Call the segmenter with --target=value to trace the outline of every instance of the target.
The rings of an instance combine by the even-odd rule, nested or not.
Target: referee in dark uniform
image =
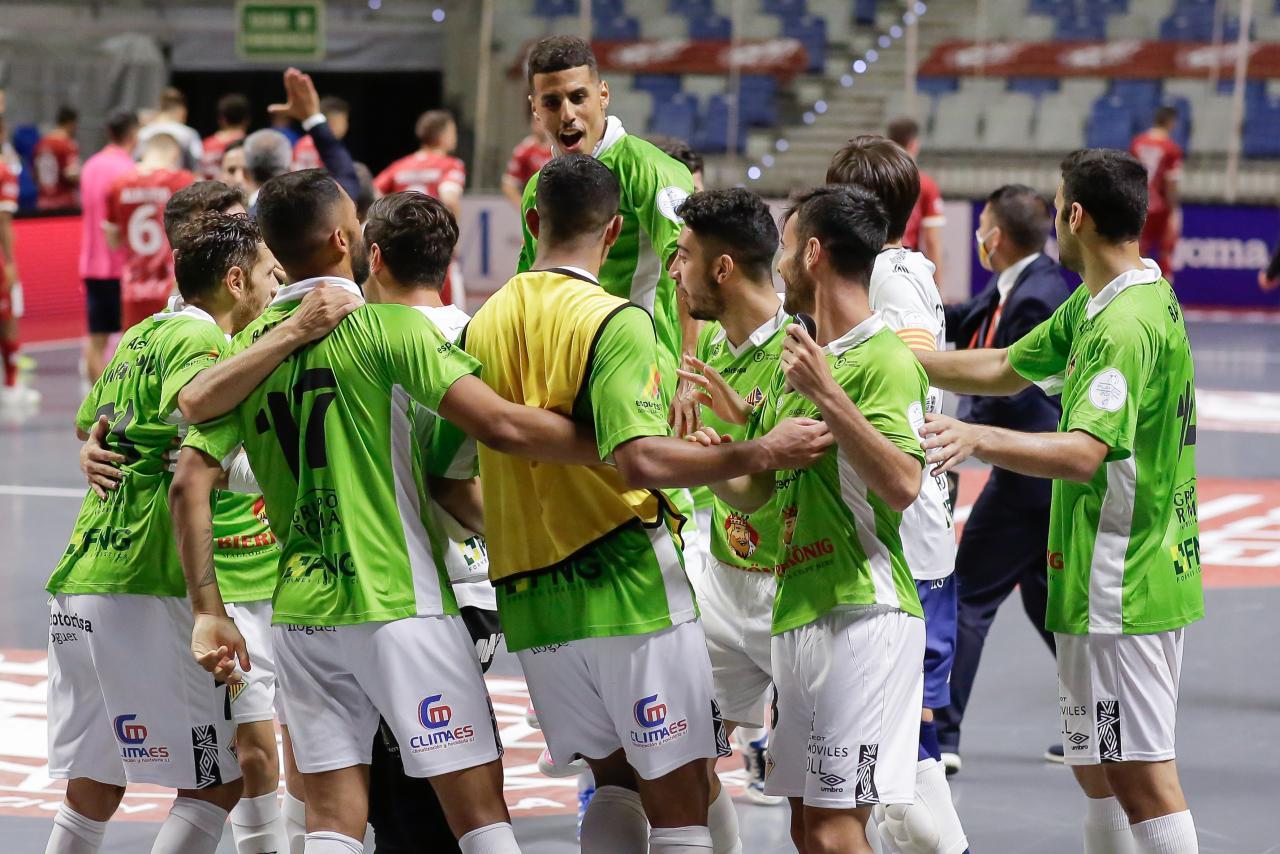
[[[1025,612],[1053,655],[1055,638],[1045,630],[1047,586],[1046,562],[1051,482],[994,468],[964,527],[955,563],[959,602],[956,652],[951,681],[951,706],[935,711],[940,745],[948,774],[959,770],[960,726],[972,690],[986,636],[1000,604],[1019,586]],[[1057,263],[1042,253],[1053,221],[1049,203],[1038,193],[1022,185],[1005,185],[991,194],[981,213],[976,237],[981,264],[993,273],[989,286],[970,301],[946,307],[946,333],[958,348],[1008,347],[1050,316],[1071,293]],[[1033,386],[1012,397],[963,397],[958,416],[965,421],[1030,432],[1055,432],[1061,413],[1060,402]]]

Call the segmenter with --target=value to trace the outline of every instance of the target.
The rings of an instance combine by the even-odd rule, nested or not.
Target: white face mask
[[[975,231],[975,238],[977,242],[978,252],[980,264],[985,270],[992,271],[992,262],[991,255],[985,245],[985,241],[993,235],[998,229],[998,225],[990,230],[984,235],[980,229]]]

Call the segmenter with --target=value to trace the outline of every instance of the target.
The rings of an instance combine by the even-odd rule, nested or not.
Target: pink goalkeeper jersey
[[[79,269],[81,278],[106,279],[120,279],[124,257],[124,247],[115,253],[109,250],[101,224],[108,219],[108,194],[113,184],[123,175],[133,171],[134,163],[129,153],[120,146],[109,144],[86,161],[81,168],[80,189],[82,212],[82,231]]]

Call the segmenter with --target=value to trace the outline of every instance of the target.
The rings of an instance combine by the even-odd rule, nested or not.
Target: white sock
[[[464,834],[457,842],[463,854],[520,854],[520,849],[513,832],[512,825],[508,822],[500,822],[476,829]]]
[[[1189,810],[1178,812],[1133,824],[1131,829],[1136,849],[1141,854],[1199,854],[1198,837],[1192,816]]]
[[[102,843],[106,822],[92,820],[78,813],[63,802],[54,817],[54,826],[46,847],[46,854],[97,854]]]
[[[928,758],[917,763],[916,786],[916,806],[926,806],[932,814],[933,824],[938,834],[937,854],[960,854],[968,848],[967,838],[954,804],[943,766],[936,759]]]
[[[237,854],[288,854],[288,843],[276,793],[272,792],[254,797],[243,797],[231,811],[230,816]]]
[[[215,854],[229,813],[212,803],[191,798],[177,797],[153,844],[152,854]]]
[[[1084,826],[1085,844],[1084,848],[1085,854],[1135,854],[1134,842],[1127,816],[1115,796],[1099,799],[1087,798]]]
[[[738,817],[733,802],[726,789],[722,786],[719,796],[710,804],[708,815],[708,824],[715,854],[741,854],[742,848],[740,837]]]
[[[334,831],[318,831],[305,834],[305,854],[363,854],[363,842]]]
[[[710,854],[713,849],[710,831],[706,825],[698,825],[675,828],[651,828],[649,836],[649,854]]]
[[[288,846],[288,854],[304,854],[304,849],[306,833],[306,823],[305,802],[295,797],[286,791],[283,798],[282,815]]]
[[[649,827],[639,793],[612,785],[598,788],[583,818],[580,839],[581,851],[585,854],[644,854],[648,851]]]

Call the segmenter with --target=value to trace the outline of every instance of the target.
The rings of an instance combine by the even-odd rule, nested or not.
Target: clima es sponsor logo
[[[443,702],[443,694],[426,696],[420,703],[418,709],[418,718],[420,725],[428,732],[412,737],[409,742],[410,750],[415,753],[428,752],[452,745],[470,742],[475,739],[475,728],[470,725],[453,726],[453,712],[451,707]]]
[[[640,729],[631,731],[631,739],[634,744],[641,747],[650,747],[664,744],[684,736],[688,729],[687,719],[668,721],[668,707],[659,701],[659,695],[655,694],[640,698],[633,706],[633,718]]]
[[[147,727],[137,720],[137,714],[124,714],[116,717],[113,722],[114,733],[121,746],[121,757],[126,760],[147,761],[169,761],[169,751],[166,746],[145,746],[149,734]]]

